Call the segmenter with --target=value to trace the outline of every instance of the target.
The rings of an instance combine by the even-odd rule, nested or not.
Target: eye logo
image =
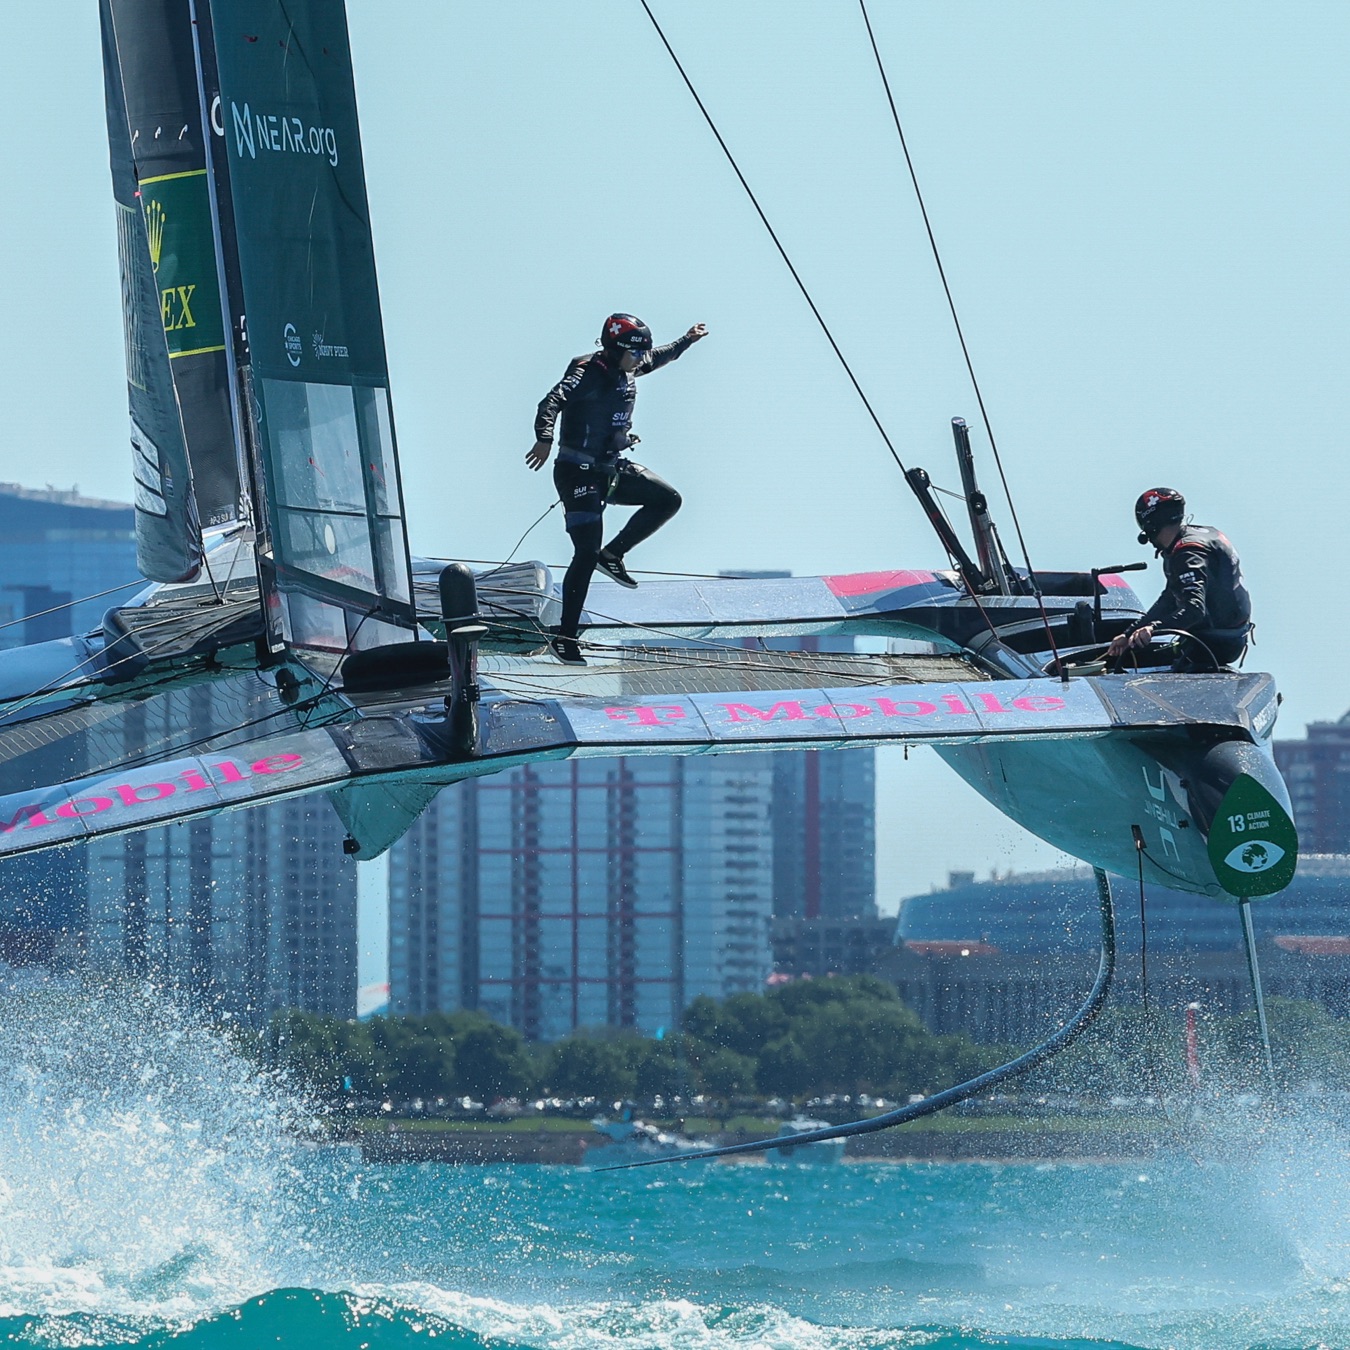
[[[1227,865],[1238,871],[1251,874],[1267,871],[1278,863],[1285,855],[1285,850],[1277,844],[1269,841],[1263,842],[1254,841],[1241,844],[1232,849],[1224,860]]]

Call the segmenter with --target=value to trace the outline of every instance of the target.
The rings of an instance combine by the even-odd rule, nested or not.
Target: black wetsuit
[[[618,558],[656,531],[679,510],[682,498],[674,488],[642,466],[622,457],[634,440],[631,430],[636,379],[678,358],[693,342],[686,335],[644,355],[632,373],[619,370],[618,358],[601,351],[572,359],[561,381],[540,402],[534,428],[537,441],[551,442],[561,412],[559,446],[553,471],[555,486],[565,511],[565,525],[575,551],[564,578],[560,632],[575,637],[588,588],[602,546],[605,503],[640,507],[606,548]]]
[[[1177,630],[1193,635],[1198,641],[1184,644],[1173,669],[1180,671],[1203,671],[1238,660],[1245,650],[1251,626],[1251,602],[1243,580],[1239,558],[1229,540],[1219,531],[1209,526],[1187,525],[1172,546],[1161,551],[1166,586],[1158,599],[1129,631],[1150,624],[1159,629]]]

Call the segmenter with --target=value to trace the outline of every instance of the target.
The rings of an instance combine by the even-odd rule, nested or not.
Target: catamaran
[[[944,565],[814,577],[655,579],[630,592],[597,578],[583,620],[593,657],[585,669],[559,665],[545,650],[559,607],[558,580],[537,561],[474,569],[410,554],[344,6],[330,0],[100,0],[110,155],[120,252],[138,564],[148,584],[131,602],[110,608],[99,630],[0,653],[0,857],[305,794],[326,792],[348,829],[347,851],[369,860],[393,844],[444,786],[540,759],[927,744],[983,796],[1033,833],[1099,869],[1109,929],[1108,872],[1241,903],[1285,887],[1297,863],[1297,839],[1270,746],[1279,700],[1271,676],[1247,671],[1105,673],[1101,648],[1143,609],[1119,566],[1044,573],[1010,563],[979,488],[966,423],[952,422],[974,550],[969,551],[936,507],[923,469],[906,472],[945,553]],[[743,640],[818,635],[905,639],[912,650],[867,655],[753,650]]]

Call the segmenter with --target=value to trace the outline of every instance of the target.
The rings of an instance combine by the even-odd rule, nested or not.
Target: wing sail
[[[383,625],[415,626],[403,506],[345,12],[340,0],[308,5],[263,4],[258,0],[210,0],[222,135],[216,141],[225,167],[248,343],[242,374],[259,497],[259,568],[270,619],[272,644],[341,652],[378,643]]]
[[[158,271],[161,266],[178,281],[176,265],[166,262],[162,250],[168,219],[161,202],[151,206],[149,222],[143,197],[137,152],[165,140],[165,119],[175,141],[183,124],[181,110],[163,115],[165,102],[172,102],[171,80],[158,64],[141,59],[155,29],[150,6],[100,0],[100,10],[110,162],[117,217],[136,515],[137,564],[144,577],[168,583],[190,580],[198,571],[203,553],[200,523],[187,442],[173,376]],[[168,189],[168,178],[158,180],[163,193],[187,195],[180,188]],[[194,94],[192,120],[199,125]],[[156,89],[157,75],[166,76]]]
[[[479,753],[468,760],[457,754],[448,726],[429,721],[420,707],[408,715],[347,709],[338,725],[282,730],[277,724],[297,715],[269,693],[259,701],[250,681],[238,681],[245,704],[223,706],[196,733],[172,712],[182,694],[159,695],[131,741],[119,738],[122,718],[111,718],[85,743],[89,710],[41,717],[0,731],[0,759],[15,790],[0,798],[0,857],[98,835],[126,832],[287,795],[328,790],[367,857],[392,843],[442,785],[528,761],[580,755],[686,754],[886,742],[957,743],[1014,737],[1040,739],[1105,735],[1112,718],[1089,685],[1041,682],[911,684],[632,697],[496,700],[484,703]],[[49,722],[65,737],[51,742],[40,733]]]

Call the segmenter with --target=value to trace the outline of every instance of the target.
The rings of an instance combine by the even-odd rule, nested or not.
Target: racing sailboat
[[[560,587],[542,563],[482,570],[410,556],[345,17],[340,0],[100,0],[110,152],[120,245],[139,564],[148,586],[90,633],[0,652],[0,857],[304,794],[329,793],[357,858],[378,857],[445,785],[540,759],[926,743],[1009,818],[1096,868],[1215,897],[1244,900],[1284,888],[1297,866],[1297,839],[1270,746],[1279,700],[1272,678],[1260,673],[1104,672],[1101,647],[1142,610],[1120,567],[1038,574],[1009,565],[977,485],[966,424],[952,423],[975,549],[972,555],[939,513],[922,469],[907,474],[947,555],[943,567],[802,578],[665,580],[629,592],[597,577],[583,623],[601,655],[584,669],[560,666],[544,653]],[[920,652],[840,656],[750,649],[745,639],[862,634],[925,645]]]

